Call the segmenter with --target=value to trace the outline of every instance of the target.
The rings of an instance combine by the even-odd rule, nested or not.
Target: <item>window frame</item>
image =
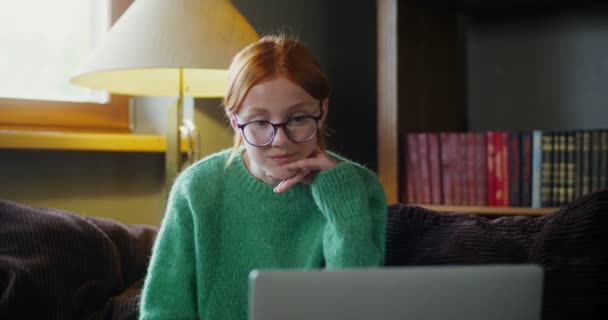
[[[127,132],[131,131],[130,118],[130,96],[111,94],[107,103],[65,102],[7,98],[0,98],[0,130],[55,131],[118,132]],[[110,0],[111,10],[111,24],[115,23],[134,0]]]

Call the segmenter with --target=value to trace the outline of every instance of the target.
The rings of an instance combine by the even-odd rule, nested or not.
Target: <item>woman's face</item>
[[[293,123],[298,123],[301,116],[321,116],[321,106],[323,110],[323,117],[318,123],[318,127],[321,128],[327,112],[327,99],[321,105],[320,101],[309,95],[306,91],[282,76],[273,79],[253,86],[245,97],[240,110],[236,115],[231,116],[231,123],[236,132],[242,136],[243,132],[237,127],[237,123],[242,125],[252,121],[263,120],[276,124],[286,122],[294,118]],[[284,179],[294,174],[280,167],[285,164],[309,157],[317,147],[316,136],[305,143],[297,143],[290,140],[286,135],[284,127],[277,128],[275,138],[268,146],[256,147],[244,140],[245,151],[244,159],[248,169],[255,177],[268,184],[275,185]],[[249,126],[255,126],[255,122]]]

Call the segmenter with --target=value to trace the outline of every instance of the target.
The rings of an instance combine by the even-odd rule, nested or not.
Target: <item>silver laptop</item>
[[[346,319],[353,320],[393,320],[397,319],[428,320],[460,319],[475,320],[539,320],[541,316],[543,271],[541,267],[533,265],[483,265],[477,266],[390,267],[359,269],[345,269],[336,271],[270,270],[255,270],[251,272],[249,282],[249,320],[326,320]]]

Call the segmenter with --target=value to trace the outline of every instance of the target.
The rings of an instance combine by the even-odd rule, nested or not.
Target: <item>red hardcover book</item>
[[[456,201],[456,205],[464,205],[466,197],[465,183],[466,175],[466,168],[465,163],[467,155],[467,147],[465,134],[461,132],[456,133],[455,144],[453,148],[456,155],[454,159],[456,167],[454,174],[456,178],[456,184],[454,187],[454,197]]]
[[[454,197],[455,205],[463,205],[465,202],[467,190],[465,185],[466,171],[466,167],[465,163],[466,159],[466,140],[465,133],[459,133],[454,133],[454,139],[452,149],[453,147],[455,165],[454,166],[454,182],[453,193]]]
[[[458,133],[454,132],[449,134],[448,140],[449,154],[450,164],[449,169],[451,172],[451,183],[450,187],[452,196],[451,203],[453,205],[460,205],[460,194],[459,157],[459,144]]]
[[[440,152],[440,147],[439,138],[438,134],[434,133],[429,133],[427,139],[428,137],[429,160],[431,184],[431,204],[442,204],[442,194],[441,175]]]
[[[453,189],[453,168],[452,170],[453,163],[452,159],[453,155],[453,151],[451,145],[452,133],[443,132],[439,134],[441,154],[440,157],[441,162],[442,180],[442,185],[443,203],[449,205],[454,205],[454,199],[452,191]]]
[[[476,184],[476,197],[475,205],[482,206],[487,204],[487,170],[486,137],[485,133],[475,133],[475,162],[476,166],[475,170]]]
[[[494,165],[495,170],[494,172],[495,194],[495,206],[503,206],[504,200],[503,180],[502,161],[503,160],[501,155],[502,149],[502,137],[501,132],[495,132],[494,137],[494,150],[495,148]]]
[[[417,199],[421,202],[419,203],[427,204],[431,204],[431,181],[429,167],[429,155],[427,133],[417,133],[417,138],[419,154],[419,162],[420,176],[421,178],[419,186],[421,190],[421,199]]]
[[[495,154],[494,160],[495,168],[495,185],[496,183],[495,192],[495,206],[509,206],[509,181],[508,158],[508,132],[496,132],[494,136],[495,144],[494,142]]]
[[[407,158],[406,181],[407,189],[405,198],[408,203],[413,204],[418,202],[418,194],[420,183],[417,177],[418,167],[418,159],[417,140],[415,134],[409,133],[411,134],[407,134]]]
[[[465,181],[466,197],[465,205],[475,205],[476,203],[477,188],[476,177],[476,138],[475,133],[467,133],[466,136],[467,154],[465,163],[466,165],[466,177]]]
[[[489,130],[486,134],[487,162],[486,160],[487,168],[486,174],[487,180],[487,205],[491,206],[495,206],[497,202],[496,195],[496,188],[495,159],[496,155],[495,140],[495,132]]]
[[[501,188],[503,191],[503,199],[502,206],[510,206],[510,186],[509,153],[508,149],[509,141],[509,132],[501,132],[500,136],[501,138],[501,168],[502,184]]]

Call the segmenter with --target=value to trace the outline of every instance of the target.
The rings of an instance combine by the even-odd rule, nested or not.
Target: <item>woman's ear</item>
[[[329,98],[325,98],[322,102],[321,106],[323,114],[322,118],[320,120],[320,124],[321,128],[322,128],[328,113],[328,102]]]
[[[226,115],[230,122],[230,124],[232,128],[235,132],[238,132],[238,129],[236,119],[234,115],[230,113],[227,113]]]

